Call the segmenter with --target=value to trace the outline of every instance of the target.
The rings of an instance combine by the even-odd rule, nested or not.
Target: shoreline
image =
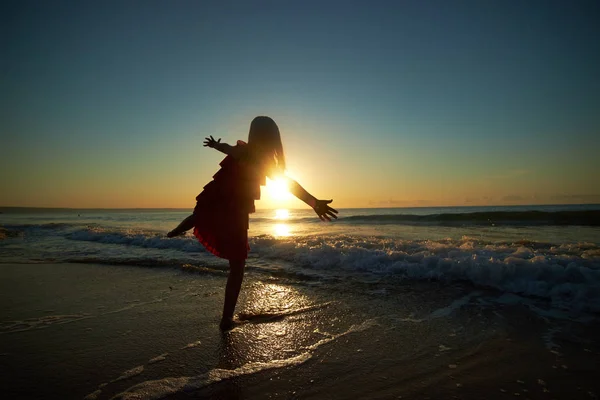
[[[420,399],[424,398],[499,399],[512,398],[555,399],[592,398],[600,393],[596,366],[600,364],[599,323],[557,318],[551,314],[536,311],[536,306],[460,284],[413,282],[393,289],[362,286],[299,284],[249,271],[237,310],[256,314],[258,318],[224,335],[218,328],[225,276],[190,274],[175,270],[87,264],[0,264],[1,330],[0,351],[8,395],[21,398],[159,398],[162,392],[166,398],[329,398]],[[262,318],[260,313],[280,309],[280,318]]]

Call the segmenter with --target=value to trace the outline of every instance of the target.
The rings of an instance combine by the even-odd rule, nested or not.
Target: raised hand
[[[338,211],[332,208],[328,205],[333,201],[331,200],[316,200],[313,208],[316,213],[322,221],[331,221],[331,218],[337,219],[337,215]]]
[[[205,138],[204,143],[204,147],[216,148],[216,145],[220,144],[221,138],[220,138],[217,140],[216,141],[212,136]]]

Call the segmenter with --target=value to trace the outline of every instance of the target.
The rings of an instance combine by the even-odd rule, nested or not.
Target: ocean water
[[[251,216],[249,236],[251,251],[247,268],[253,272],[316,285],[325,285],[329,283],[403,285],[413,281],[437,281],[450,284],[457,282],[546,301],[551,308],[571,312],[600,313],[600,205],[565,205],[559,206],[479,207],[340,209],[339,220],[324,224],[309,210],[260,210]],[[190,232],[178,238],[168,238],[164,235],[189,214],[190,210],[154,209],[122,210],[81,209],[36,209],[2,208],[0,216],[0,263],[76,263],[126,265],[157,268],[178,268],[199,273],[221,273],[228,268],[226,262],[207,253]]]
[[[597,376],[600,354],[600,205],[579,206],[361,209],[340,209],[339,221],[322,223],[311,210],[262,210],[251,216],[250,241],[251,251],[236,313],[245,323],[224,334],[219,328],[228,263],[206,252],[192,234],[168,239],[165,234],[187,216],[190,210],[88,210],[0,209],[0,370],[5,398],[143,399],[383,398],[424,398],[503,399],[508,397],[568,399],[595,398],[600,391]]]

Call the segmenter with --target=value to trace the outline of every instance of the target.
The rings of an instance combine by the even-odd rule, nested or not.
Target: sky
[[[208,134],[230,143],[247,138],[250,121],[257,115],[270,115],[280,126],[290,175],[318,198],[333,199],[336,207],[380,207],[600,203],[600,3],[596,1],[380,1],[140,1],[4,1],[0,7],[0,206],[103,208],[194,208],[195,198],[216,171],[223,154],[201,145]],[[277,199],[265,189],[257,208],[302,207],[296,199]]]

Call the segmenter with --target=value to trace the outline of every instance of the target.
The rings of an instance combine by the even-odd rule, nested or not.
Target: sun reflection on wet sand
[[[248,325],[242,325],[236,333],[239,335],[238,348],[234,354],[230,354],[238,363],[253,362],[268,362],[275,359],[285,359],[304,352],[306,347],[322,339],[322,334],[315,333],[315,324],[319,319],[320,313],[316,311],[328,305],[316,304],[308,297],[292,287],[270,283],[259,282],[252,285],[245,301],[247,305],[246,309],[237,316],[241,319],[248,321]]]
[[[273,283],[260,283],[253,286],[247,301],[251,306],[250,311],[254,313],[261,312],[261,313],[278,311],[279,312],[291,309],[304,307],[310,304],[306,296],[301,294],[294,288]]]

